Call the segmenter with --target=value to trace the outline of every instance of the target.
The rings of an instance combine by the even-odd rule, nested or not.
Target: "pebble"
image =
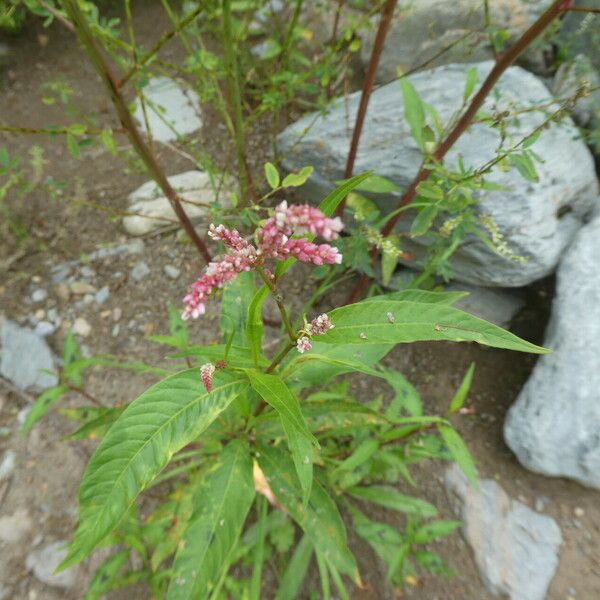
[[[56,329],[55,325],[48,321],[41,321],[37,323],[34,329],[35,334],[41,337],[46,337],[53,334]]]
[[[13,473],[15,468],[16,458],[16,454],[13,450],[9,449],[5,451],[1,464],[0,462],[0,481],[6,480],[10,478]]]
[[[32,293],[31,298],[33,302],[37,303],[42,302],[47,299],[48,295],[48,292],[44,289],[39,288],[41,289],[37,289]]]
[[[50,322],[57,324],[60,322],[60,318],[58,314],[58,312],[56,308],[50,308],[47,313],[47,317]]]
[[[573,512],[576,517],[580,518],[584,516],[585,512],[583,508],[579,507],[575,507]]]
[[[131,276],[134,280],[139,282],[149,275],[151,271],[146,262],[142,261],[136,264],[131,271]]]
[[[542,495],[535,498],[535,510],[539,512],[543,512],[546,508],[550,502],[550,499],[546,496]]]
[[[72,293],[78,295],[93,294],[97,291],[95,287],[89,283],[81,281],[75,281],[70,284],[69,288]]]
[[[102,305],[108,299],[110,295],[110,291],[108,286],[104,286],[96,293],[94,297],[95,301],[98,305]]]
[[[67,285],[63,283],[59,283],[59,284],[55,286],[55,291],[59,298],[65,301],[68,301],[70,296],[70,289]]]
[[[60,588],[70,588],[74,586],[77,580],[79,567],[71,567],[59,573],[54,573],[54,571],[67,554],[67,541],[57,541],[42,548],[35,550],[29,554],[26,559],[26,566],[29,571],[32,571],[36,578],[44,584]]]
[[[119,325],[118,323],[113,326],[111,334],[112,334],[112,337],[116,337],[119,335],[120,331],[120,323]]]
[[[83,298],[82,303],[83,301],[83,305],[89,305],[93,303],[94,301],[94,295],[90,294],[86,294]]]
[[[34,316],[37,321],[40,321],[44,319],[46,315],[46,313],[44,309],[39,309],[35,312]]]
[[[167,276],[171,279],[175,280],[179,278],[181,271],[177,268],[171,265],[168,265],[164,266],[164,271]]]
[[[92,269],[90,267],[83,265],[79,270],[81,274],[84,278],[92,278],[96,276],[96,272]]]
[[[117,307],[113,309],[112,316],[113,320],[116,322],[120,320],[122,316],[123,312],[121,308],[119,307]]]
[[[0,517],[0,541],[7,543],[16,543],[20,541],[28,534],[32,527],[32,522],[27,510],[21,508],[11,515],[7,515]]]
[[[74,333],[83,337],[87,337],[91,332],[91,324],[83,318],[79,317],[74,320],[72,329],[73,333]]]

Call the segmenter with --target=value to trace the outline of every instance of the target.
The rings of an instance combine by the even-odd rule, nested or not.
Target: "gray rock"
[[[490,592],[495,595],[505,594],[511,600],[544,600],[549,585],[558,565],[558,554],[562,539],[559,527],[551,517],[537,513],[521,502],[511,499],[494,480],[479,480],[479,490],[473,489],[456,464],[446,471],[445,483],[448,494],[457,516],[463,520],[462,533],[472,550],[483,581]]]
[[[20,327],[15,323],[9,320],[0,321],[0,374],[14,383],[21,389],[37,389],[41,390],[57,385],[57,379],[55,375],[42,370],[54,370],[54,361],[52,353],[45,340],[34,333],[31,329]]]
[[[92,330],[90,323],[85,319],[81,317],[75,318],[72,328],[74,334],[84,337],[88,337]]]
[[[198,130],[202,127],[199,98],[193,90],[184,89],[173,80],[166,77],[159,77],[150,80],[147,86],[143,90],[148,125],[153,139],[162,142],[168,142],[176,140],[180,137]],[[142,105],[139,98],[135,102],[134,116],[141,126],[145,127],[146,122]]]
[[[87,282],[81,281],[73,281],[69,286],[71,293],[78,295],[92,294],[96,292],[96,287],[91,284]]]
[[[575,121],[582,127],[588,127],[600,122],[600,76],[588,57],[583,55],[578,55],[570,62],[563,63],[557,71],[554,78],[552,91],[557,98],[564,99],[571,98],[581,90],[590,90],[584,95],[574,104],[572,115]]]
[[[529,379],[508,414],[504,428],[504,438],[522,464],[530,469],[547,475],[568,477],[589,486],[600,489],[600,269],[600,215],[579,231],[557,270],[556,293],[544,343],[553,351],[539,359]]]
[[[507,258],[491,251],[476,236],[466,238],[453,256],[454,279],[476,285],[512,287],[522,286],[550,274],[581,224],[583,218],[597,202],[598,183],[591,154],[570,120],[558,124],[552,124],[543,131],[532,148],[544,162],[538,165],[539,182],[533,183],[522,178],[515,169],[505,172],[496,170],[487,177],[507,190],[481,192],[478,210],[495,222],[511,252],[526,259],[525,263]],[[308,183],[298,190],[304,199],[313,201],[325,197],[343,176],[359,94],[332,103],[329,113],[316,119],[314,114],[307,115],[283,131],[277,140],[285,169],[296,170],[308,164],[316,169]],[[355,166],[355,173],[371,170],[395,182],[402,190],[408,186],[418,171],[421,163],[421,154],[405,121],[401,91],[398,82],[393,82],[373,92],[368,110]],[[415,74],[410,79],[424,100],[437,108],[443,122],[447,122],[462,104],[467,65],[450,65]],[[484,106],[488,109],[503,110],[510,105],[513,110],[552,100],[548,90],[538,78],[517,66],[506,71]],[[460,155],[466,167],[480,167],[493,158],[500,141],[499,131],[484,124],[475,124],[461,137],[447,156],[445,163],[453,168]],[[534,111],[524,113],[508,125],[508,136],[519,141],[546,120],[544,114]],[[397,204],[398,194],[379,194],[375,200],[384,212]],[[421,238],[406,239],[406,249],[422,258],[426,241]],[[475,65],[481,81],[492,67],[491,61]],[[408,214],[400,221],[399,228],[406,228],[412,219]]]
[[[0,542],[12,543],[16,543],[20,541],[28,534],[32,527],[32,521],[26,509],[21,508],[11,515],[7,515],[0,517]]]
[[[398,76],[398,67],[404,72],[420,68],[428,68],[453,63],[479,61],[495,58],[489,35],[485,30],[484,3],[480,0],[456,0],[452,3],[445,0],[405,0],[398,3],[380,60],[376,81],[385,84]],[[494,26],[507,30],[513,40],[517,39],[551,3],[551,0],[489,0],[490,20]],[[361,58],[366,68],[372,52],[379,17],[373,17],[373,26],[365,33],[361,50]],[[530,57],[528,62],[540,62],[536,57]]]
[[[48,321],[41,321],[36,324],[34,329],[34,333],[38,336],[43,337],[47,337],[53,334],[56,330],[56,326],[52,323]]]
[[[12,475],[14,471],[16,462],[16,454],[13,450],[9,449],[4,452],[2,460],[0,463],[0,482],[8,480]]]
[[[44,289],[39,288],[39,289],[34,290],[32,294],[31,293],[31,298],[32,302],[37,303],[42,302],[47,299],[48,295],[48,292]]]
[[[446,287],[446,291],[464,291],[470,294],[454,304],[456,308],[472,314],[504,328],[508,327],[517,313],[525,306],[524,298],[515,290],[495,288],[487,288],[460,283],[452,283]]]
[[[95,294],[94,299],[97,304],[100,305],[104,304],[108,299],[110,295],[110,291],[108,286],[104,286]]]
[[[180,269],[177,268],[171,265],[165,265],[164,270],[165,274],[171,279],[175,280],[179,278],[181,273]]]
[[[57,541],[42,548],[34,550],[26,557],[26,566],[29,571],[32,571],[36,578],[44,584],[54,587],[66,589],[71,588],[76,584],[79,573],[79,567],[75,566],[55,574],[54,571],[67,554],[66,541]]]
[[[86,265],[83,265],[79,270],[81,275],[85,278],[90,279],[96,276],[96,272],[93,269]]]
[[[134,281],[138,282],[142,280],[148,276],[151,272],[151,271],[147,263],[143,261],[139,261],[133,268],[130,273],[131,276]]]
[[[148,181],[129,195],[128,200],[128,211],[133,214],[123,218],[123,225],[128,234],[139,236],[143,235],[177,221],[177,218],[168,200],[154,181]],[[209,175],[202,171],[193,170],[168,177],[169,182],[185,202],[185,210],[190,218],[195,219],[207,216],[209,205],[216,200],[225,205],[222,197],[229,188],[222,188],[219,195],[214,189]]]

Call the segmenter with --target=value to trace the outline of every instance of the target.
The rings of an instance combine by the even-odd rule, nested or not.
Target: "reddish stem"
[[[376,75],[384,45],[389,29],[394,11],[398,0],[388,0],[383,7],[379,25],[375,39],[363,85],[359,107],[357,113],[350,147],[347,159],[344,177],[346,179],[352,177],[359,143],[366,114]],[[342,199],[335,213],[339,216],[343,215],[346,200]]]
[[[509,68],[523,51],[541,34],[554,19],[567,10],[564,0],[556,0],[519,39],[516,43],[497,58],[496,63],[461,117],[444,140],[440,143],[431,160],[441,162],[448,152],[469,126],[488,95],[504,72]],[[414,199],[418,185],[429,178],[433,171],[423,164],[419,171],[398,202],[396,210],[408,204]],[[363,275],[350,294],[349,299],[355,300],[360,296],[369,280],[368,276]],[[387,236],[391,233],[402,216],[403,212],[397,212],[395,216],[388,221],[382,231],[383,236]],[[374,257],[379,253],[375,247],[370,255]]]

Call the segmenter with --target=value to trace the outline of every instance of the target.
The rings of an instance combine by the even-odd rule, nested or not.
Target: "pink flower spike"
[[[328,264],[341,264],[342,260],[342,256],[337,249],[327,244],[322,244],[318,245],[303,239],[291,239],[282,247],[282,254],[292,256],[303,262],[309,262],[317,265]]]
[[[211,363],[204,363],[200,368],[200,376],[203,384],[207,392],[210,393],[212,389],[212,385],[213,375],[215,371],[215,366]]]
[[[323,314],[312,320],[307,326],[305,331],[312,336],[317,336],[325,334],[326,332],[335,327],[331,321],[330,317],[326,314]]]
[[[222,241],[226,246],[235,251],[244,251],[253,248],[250,243],[243,238],[238,231],[234,229],[230,230],[221,224],[217,226],[210,224],[208,232],[209,237],[216,241]]]
[[[313,347],[309,338],[305,336],[298,338],[296,346],[298,351],[298,352],[302,354],[306,351],[310,350]]]
[[[329,218],[320,210],[307,204],[301,205],[294,205],[288,206],[287,202],[283,201],[275,210],[275,215],[274,219],[277,227],[287,235],[308,233],[309,232],[315,236],[320,236],[327,241],[331,241],[337,238],[339,233],[343,228],[343,223],[339,217],[333,218]]]

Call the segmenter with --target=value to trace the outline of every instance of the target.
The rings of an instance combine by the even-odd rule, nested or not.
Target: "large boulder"
[[[478,61],[495,58],[490,35],[486,30],[486,20],[484,4],[481,0],[456,0],[452,3],[445,0],[405,0],[398,3],[380,60],[377,76],[378,83],[386,83],[396,78],[399,68],[404,72],[414,69],[432,67],[453,63]],[[551,3],[551,0],[489,0],[489,17],[492,27],[507,32],[511,40],[517,39]],[[373,17],[373,27],[365,34],[361,48],[361,59],[366,66],[372,53],[378,17]],[[529,62],[538,63],[539,59],[529,52]]]
[[[463,522],[462,533],[471,548],[482,579],[488,590],[495,596],[501,595],[512,600],[544,600],[549,586],[559,562],[558,554],[562,541],[561,531],[554,519],[534,511],[524,504],[509,497],[500,485],[492,479],[478,480],[478,489],[472,488],[458,466],[454,465],[446,471],[445,482],[450,501],[456,514]]]
[[[466,238],[453,257],[452,266],[457,280],[476,285],[515,287],[526,285],[551,273],[582,222],[597,202],[598,183],[591,153],[581,139],[569,118],[560,123],[547,125],[532,148],[543,161],[537,165],[539,181],[534,183],[524,180],[515,169],[507,171],[496,169],[487,179],[506,188],[502,191],[482,191],[478,210],[493,219],[512,253],[525,258],[525,262],[508,259],[491,251],[477,237]],[[360,94],[334,101],[325,115],[308,114],[282,132],[278,138],[278,147],[285,168],[292,171],[311,164],[315,170],[307,185],[299,191],[308,201],[317,201],[331,191],[336,181],[342,179]],[[369,105],[354,170],[355,174],[370,170],[393,181],[403,189],[407,187],[420,168],[422,156],[405,120],[401,90],[398,82],[393,82],[374,91]],[[436,108],[445,123],[462,107],[466,72],[471,65],[456,64],[441,67],[411,75],[410,80],[424,100]],[[547,108],[553,97],[540,79],[517,66],[507,70],[486,102],[484,109],[491,111],[517,111],[541,104]],[[445,163],[453,168],[460,155],[467,167],[479,168],[495,156],[501,140],[499,131],[488,124],[475,124],[461,137],[447,156]],[[526,110],[507,123],[507,136],[517,142],[536,129],[547,117],[547,112]],[[379,194],[375,199],[383,211],[390,211],[396,205],[399,194]],[[417,238],[406,248],[418,256],[424,255],[423,238]],[[490,61],[475,65],[481,82],[494,64]],[[401,229],[411,223],[411,215],[400,220]]]
[[[508,414],[504,429],[505,440],[522,464],[530,469],[547,475],[568,477],[591,487],[600,488],[600,215],[578,232],[575,240],[563,258],[557,273],[557,286],[551,318],[546,334],[545,345],[553,351],[539,359],[529,379]]]

